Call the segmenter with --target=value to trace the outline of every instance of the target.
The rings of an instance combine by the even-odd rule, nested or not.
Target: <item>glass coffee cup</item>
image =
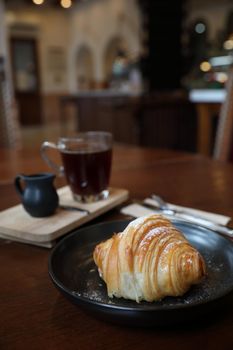
[[[109,197],[109,184],[111,172],[112,156],[112,147],[113,139],[111,133],[100,131],[90,131],[79,133],[74,137],[65,137],[58,140],[57,144],[46,141],[41,145],[41,154],[43,158],[52,169],[57,173],[66,177],[67,182],[70,187],[73,197],[77,201],[90,203]],[[48,156],[47,151],[49,148],[58,150],[60,154],[63,166],[59,166],[52,161]]]

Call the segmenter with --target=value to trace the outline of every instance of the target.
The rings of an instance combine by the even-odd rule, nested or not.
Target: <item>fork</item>
[[[220,233],[232,238],[233,236],[233,231],[232,229],[227,227],[213,222],[200,216],[193,214],[189,214],[184,211],[178,209],[178,210],[174,209],[170,209],[168,204],[159,196],[152,193],[151,198],[153,199],[158,203],[157,208],[161,210],[166,214],[170,215],[181,214],[181,217],[189,221],[195,222],[200,225],[204,227],[212,229]]]
[[[174,209],[170,209],[168,205],[164,200],[163,198],[157,195],[153,194],[152,193],[151,198],[156,201],[158,205],[156,206],[160,209],[164,211],[166,211],[167,214],[174,214],[180,212],[178,213],[182,213],[182,211],[179,211]]]

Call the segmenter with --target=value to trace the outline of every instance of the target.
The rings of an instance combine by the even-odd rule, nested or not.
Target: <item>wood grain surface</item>
[[[227,300],[224,308],[207,319],[200,318],[198,322],[177,327],[167,327],[150,329],[123,327],[101,321],[71,303],[54,287],[48,275],[48,261],[49,253],[47,249],[4,240],[0,240],[0,278],[1,282],[0,293],[0,349],[76,349],[81,350],[98,349],[165,349],[182,350],[193,349],[229,350],[233,348],[233,319],[232,314],[233,298],[232,293]],[[115,148],[111,186],[125,188],[130,191],[131,199],[142,199],[156,192],[170,202],[228,215],[233,217],[233,165],[214,161],[196,155],[159,150],[133,148],[120,146]],[[0,208],[4,209],[19,202],[19,198],[15,192],[12,179],[19,172],[31,173],[47,169],[40,160],[38,150],[30,150],[30,155],[26,152],[7,155],[7,151],[0,151],[1,162],[0,167]],[[125,218],[116,208],[96,219],[92,223],[121,218]],[[58,179],[59,185],[64,184],[64,180]]]
[[[129,194],[127,190],[123,189],[110,188],[109,193],[109,197],[104,200],[92,203],[80,204],[74,201],[69,186],[65,186],[58,189],[57,192],[59,196],[59,204],[65,206],[74,208],[76,207],[88,210],[88,213],[74,210],[65,210],[59,207],[53,215],[47,217],[37,218],[33,217],[26,212],[21,204],[11,207],[0,212],[0,237],[12,239],[16,239],[19,241],[47,247],[52,247],[56,239],[59,238],[72,230],[90,221],[117,206],[128,199]]]

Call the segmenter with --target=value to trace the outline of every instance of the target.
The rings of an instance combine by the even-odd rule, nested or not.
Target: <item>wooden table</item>
[[[77,349],[81,350],[98,349],[180,349],[195,349],[228,350],[233,349],[233,319],[232,314],[233,294],[227,304],[228,311],[216,315],[210,319],[202,320],[195,324],[188,324],[182,327],[149,329],[136,329],[108,324],[87,314],[78,307],[72,304],[55,289],[48,275],[48,258],[50,251],[46,249],[4,240],[0,240],[0,278],[1,282],[0,293],[0,349]],[[222,164],[203,157],[190,154],[128,147],[115,147],[114,152],[113,172],[110,185],[123,187],[130,190],[131,198],[141,199],[153,192],[163,196],[168,201],[233,216],[233,164]],[[38,149],[28,151],[16,152],[0,151],[0,208],[3,209],[19,201],[12,184],[15,174],[19,172],[29,173],[48,170],[47,166],[40,160]],[[97,219],[98,222],[123,217],[117,208]],[[63,180],[59,180],[58,185],[62,184]]]

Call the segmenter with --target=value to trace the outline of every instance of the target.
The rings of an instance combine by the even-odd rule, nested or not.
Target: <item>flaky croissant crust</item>
[[[100,275],[106,283],[109,297],[121,297],[139,302],[140,300],[153,301],[159,300],[166,296],[181,296],[189,289],[192,284],[199,283],[206,272],[204,260],[198,251],[193,247],[189,243],[180,231],[175,228],[169,220],[160,215],[151,215],[145,217],[139,218],[133,221],[127,226],[123,232],[114,235],[109,239],[101,243],[96,246],[93,255],[94,260],[98,268]]]

